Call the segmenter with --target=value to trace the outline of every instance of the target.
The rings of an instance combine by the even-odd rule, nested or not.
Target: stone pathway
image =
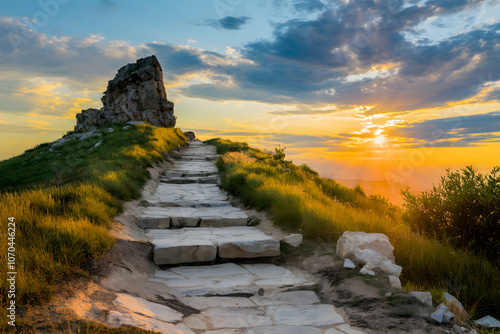
[[[214,147],[195,141],[182,154],[173,167],[160,178],[162,182],[151,197],[145,199],[148,206],[137,219],[138,225],[146,230],[146,236],[153,246],[153,257],[155,264],[170,266],[158,268],[150,281],[163,285],[168,293],[176,297],[178,303],[195,310],[185,315],[167,306],[125,294],[119,294],[114,302],[114,309],[108,313],[108,323],[115,326],[126,324],[164,333],[213,334],[265,334],[269,333],[288,334],[363,334],[363,332],[350,327],[332,305],[321,303],[314,291],[315,283],[309,280],[301,273],[294,273],[284,268],[269,263],[239,264],[233,263],[211,264],[218,260],[241,259],[271,257],[280,255],[279,242],[255,227],[247,226],[248,218],[244,211],[232,206],[226,195],[217,185],[216,152]]]

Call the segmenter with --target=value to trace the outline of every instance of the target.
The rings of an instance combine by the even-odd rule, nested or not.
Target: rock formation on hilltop
[[[167,94],[164,86],[162,68],[155,55],[140,59],[135,63],[129,64],[120,68],[117,74],[113,80],[109,81],[107,88],[102,98],[103,108],[99,109],[90,109],[84,110],[76,115],[77,122],[74,130],[86,130],[92,126],[112,124],[116,122],[143,121],[154,126],[169,127],[174,127],[176,123],[176,118],[173,110],[174,104],[167,100]]]

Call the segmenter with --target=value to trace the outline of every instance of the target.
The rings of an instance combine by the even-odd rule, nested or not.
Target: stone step
[[[242,297],[255,298],[251,300],[254,304],[259,302],[266,303],[264,299],[257,298],[262,296],[269,297],[274,294],[290,291],[307,290],[313,290],[316,283],[299,276],[284,268],[271,264],[251,264],[239,265],[231,263],[217,265],[201,266],[188,266],[176,267],[165,270],[158,269],[155,274],[155,278],[150,278],[151,281],[164,284],[170,293],[182,301],[186,297]]]
[[[214,177],[218,175],[218,171],[212,172],[203,172],[175,171],[170,170],[165,172],[162,176],[163,177],[169,178],[178,177]]]
[[[225,259],[246,258],[271,257],[280,255],[280,245],[278,241],[265,234],[257,228],[245,226],[239,227],[205,228],[188,228],[164,230],[165,229],[152,229],[148,230],[146,235],[148,239],[154,246],[153,252],[155,264],[160,265],[215,261],[217,257]]]
[[[154,193],[150,196],[145,197],[145,199],[149,204],[154,206],[173,207],[183,206],[190,207],[209,207],[232,206],[227,200],[228,198],[225,192],[216,185],[214,184],[203,184],[199,183],[185,184],[178,184],[160,183]]]
[[[197,160],[205,161],[209,161],[218,160],[216,159],[220,156],[216,154],[197,154],[194,152],[189,152],[189,154],[181,154],[181,159],[184,160],[194,160],[199,161]]]
[[[195,164],[192,160],[188,162],[193,164],[188,165],[187,162],[182,164],[176,164],[168,171],[173,172],[175,172],[185,174],[191,174],[214,173],[218,173],[218,171],[217,167],[213,164],[206,165],[204,164]]]
[[[324,332],[317,327],[331,328],[335,329],[337,325],[344,323],[342,316],[338,313],[332,305],[303,305],[275,306],[259,308],[237,307],[216,307],[208,309],[184,319],[184,323],[188,325],[192,330],[214,330],[212,333],[261,333],[265,334],[272,333],[295,334],[293,333],[310,334],[321,334]],[[238,329],[238,332],[232,331],[227,331],[228,328],[234,329]],[[226,329],[226,331],[220,332],[215,330],[222,330]],[[331,333],[345,333],[335,331]],[[241,331],[247,329],[249,331]]]
[[[202,147],[189,147],[185,149],[180,152],[181,155],[218,155],[215,148],[210,146],[206,146]]]
[[[164,177],[160,177],[159,181],[163,183],[178,184],[188,184],[192,183],[211,184],[218,184],[219,180],[218,176],[205,177],[203,176],[201,177],[174,177],[170,178]]]
[[[238,208],[226,206],[220,207],[147,207],[143,215],[138,218],[138,225],[143,228],[156,229],[192,227],[214,227],[237,226],[247,226],[248,216]]]

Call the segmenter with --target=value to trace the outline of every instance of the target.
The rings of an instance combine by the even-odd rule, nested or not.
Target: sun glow
[[[386,142],[387,139],[385,135],[379,135],[377,136],[373,139],[373,141],[374,143],[380,146],[383,146]]]

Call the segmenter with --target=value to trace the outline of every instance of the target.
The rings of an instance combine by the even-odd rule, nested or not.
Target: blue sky
[[[425,165],[436,170],[465,164],[463,151],[478,159],[477,164],[485,168],[500,161],[485,161],[479,158],[486,150],[498,152],[500,105],[500,3],[492,0],[258,0],[124,1],[102,0],[55,0],[19,1],[5,0],[0,6],[0,139],[4,144],[0,151],[0,160],[15,155],[40,142],[56,139],[74,126],[76,113],[85,108],[100,107],[100,96],[120,66],[154,53],[161,62],[169,98],[175,103],[179,126],[186,130],[194,130],[207,138],[214,135],[246,140],[261,147],[271,148],[278,144],[287,145],[289,154],[300,162],[305,162],[329,172],[335,164],[338,177],[349,178],[353,160],[357,162],[357,175],[366,178],[384,178],[384,170],[395,169],[417,149],[431,145],[442,152],[427,158]],[[376,159],[386,161],[376,168],[370,168]],[[432,136],[438,129],[445,135]]]

